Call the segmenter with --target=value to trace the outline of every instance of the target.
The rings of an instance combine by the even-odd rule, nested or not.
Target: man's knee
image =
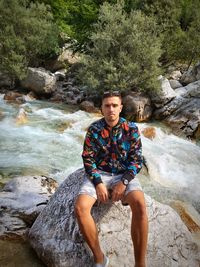
[[[78,218],[82,218],[80,217],[86,216],[91,213],[92,203],[82,196],[78,196],[77,200],[76,200],[74,209],[75,215]]]
[[[143,192],[138,191],[136,192],[131,192],[129,197],[128,200],[130,201],[128,201],[132,211],[133,216],[138,218],[143,218],[147,216],[146,207],[145,199],[144,196]]]

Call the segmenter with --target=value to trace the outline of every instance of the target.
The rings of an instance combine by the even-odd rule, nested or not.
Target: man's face
[[[116,124],[117,124],[118,120],[119,120],[119,116],[122,109],[122,105],[121,100],[119,97],[115,96],[111,96],[111,97],[104,98],[102,102],[101,111],[102,109],[102,114],[104,115],[106,122],[112,126]]]

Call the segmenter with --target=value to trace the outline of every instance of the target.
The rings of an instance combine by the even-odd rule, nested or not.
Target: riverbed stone
[[[58,186],[57,182],[51,178],[43,176],[25,176],[14,178],[7,183],[3,188],[0,193],[0,239],[9,239],[9,240],[25,238],[26,231],[35,220],[38,215],[46,205],[50,197],[55,191]]]
[[[84,171],[80,169],[73,173],[62,183],[45,208],[40,214],[31,228],[29,232],[29,240],[31,245],[35,250],[39,256],[47,266],[56,267],[93,266],[92,256],[81,235],[74,215],[74,202],[83,178]],[[170,207],[157,202],[147,195],[145,196],[147,205],[149,222],[149,233],[147,258],[148,266],[160,267],[179,266],[185,267],[192,266],[198,266],[200,262],[199,256],[200,251],[197,244],[194,241],[191,234],[180,218],[178,214]],[[130,267],[134,266],[133,251],[130,235],[131,215],[129,207],[122,206],[120,202],[113,203],[101,204],[94,207],[92,213],[96,221],[102,247],[104,252],[110,259],[110,266]]]
[[[173,88],[171,89],[176,89],[184,86],[177,80],[169,80],[170,86]]]
[[[187,86],[176,89],[176,96],[173,100],[159,108],[154,111],[154,117],[159,120],[162,120],[168,124],[173,130],[175,134],[179,135],[183,135],[191,138],[195,137],[195,132],[197,134],[200,123],[200,80],[194,82],[187,85]]]
[[[160,85],[160,90],[156,92],[150,92],[151,99],[153,103],[156,108],[160,108],[162,107],[173,100],[176,96],[176,92],[175,91],[171,86],[169,80],[161,75],[160,75],[158,79],[160,81],[161,87]]]
[[[16,118],[16,124],[18,125],[22,125],[27,123],[28,121],[27,114],[25,110],[23,109],[25,108],[20,108]]]
[[[56,87],[56,80],[57,80],[55,75],[49,71],[48,71],[43,68],[28,68],[28,72],[26,77],[21,82],[22,87],[26,88],[33,91],[34,92],[39,95],[42,94],[51,94],[55,91]]]
[[[175,70],[171,72],[169,76],[170,79],[175,80],[179,80],[181,78],[182,74],[180,70]]]
[[[139,92],[130,92],[125,96],[123,98],[123,114],[128,120],[133,121],[140,122],[147,121],[151,118],[152,112],[152,107],[150,98],[146,94]]]
[[[181,77],[180,81],[185,85],[190,84],[188,83],[192,83],[198,80],[200,80],[200,62],[197,63],[197,64],[192,67],[191,67],[186,71],[185,71]]]
[[[23,95],[21,93],[13,91],[7,91],[4,96],[4,100],[11,102],[18,103],[19,103],[19,104],[24,102]]]
[[[155,127],[146,127],[141,131],[143,135],[147,138],[151,140],[155,138],[156,136],[156,131]]]
[[[93,105],[95,104],[91,101],[84,101],[80,103],[80,109],[90,113],[97,113],[101,111]]]

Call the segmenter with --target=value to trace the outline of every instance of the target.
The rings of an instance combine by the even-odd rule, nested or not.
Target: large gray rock
[[[73,267],[92,266],[92,257],[79,231],[77,223],[74,214],[74,201],[79,189],[83,176],[83,170],[78,170],[67,178],[60,186],[46,207],[40,214],[31,228],[29,232],[29,239],[32,246],[47,266],[52,267]],[[161,267],[186,267],[190,266],[195,267],[199,266],[200,261],[199,254],[200,250],[193,240],[191,234],[181,220],[177,213],[170,207],[159,203],[146,196],[146,200],[148,209],[149,225],[149,230],[148,253],[147,258],[148,266]],[[130,267],[134,266],[132,242],[130,236],[131,215],[129,207],[123,207],[120,203],[101,205],[93,208],[93,215],[97,223],[102,247],[104,251],[110,258],[110,267]]]
[[[7,183],[4,187],[0,193],[0,239],[8,239],[23,238],[28,228],[35,220],[38,215],[41,211],[46,205],[50,197],[55,191],[58,185],[56,181],[50,178],[43,176],[26,176],[22,177],[18,177],[14,178]]]
[[[61,54],[54,60],[47,61],[45,64],[45,67],[49,70],[53,72],[57,71],[61,69],[67,69],[72,65],[79,62],[80,60],[80,56],[78,53],[74,53],[69,47],[63,47]]]
[[[179,80],[181,78],[182,74],[180,70],[175,70],[171,72],[169,76],[170,79],[175,80]]]
[[[176,88],[176,92],[177,96],[180,96],[184,98],[200,98],[200,80],[199,80],[197,81],[196,81],[187,85],[188,86],[178,88],[177,90]]]
[[[198,80],[200,80],[200,62],[198,63],[193,67],[189,68],[189,70],[185,71],[182,76],[180,80],[182,84],[187,84],[192,83]]]
[[[21,81],[21,85],[26,88],[38,94],[50,94],[55,91],[56,87],[56,76],[50,72],[42,68],[28,68],[28,70],[27,77]]]
[[[173,99],[176,97],[176,93],[172,88],[168,79],[164,78],[163,76],[159,76],[159,80],[161,84],[161,87],[159,92],[151,92],[150,91],[151,99],[156,108],[159,108],[168,103]]]
[[[99,109],[95,107],[93,102],[91,101],[83,101],[82,103],[81,101],[80,108],[80,109],[90,113],[99,113],[100,111]]]
[[[200,80],[175,90],[177,95],[173,100],[162,107],[158,109],[154,112],[154,118],[163,120],[170,125],[170,126],[174,131],[177,135],[183,134],[188,137],[192,137],[196,136],[196,132],[198,131],[200,124]]]
[[[182,87],[182,84],[177,80],[169,80],[170,85],[172,89],[176,89]]]
[[[150,98],[146,95],[142,93],[134,92],[130,92],[129,94],[124,97],[123,98],[123,113],[126,118],[131,121],[141,122],[146,121],[147,121],[151,118],[152,112],[152,107]]]

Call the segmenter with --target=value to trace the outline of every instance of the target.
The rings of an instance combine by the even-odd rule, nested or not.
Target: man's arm
[[[121,179],[122,181],[116,184],[113,189],[112,196],[112,200],[114,201],[118,201],[121,199],[123,199],[126,187],[126,186],[123,181],[126,180],[129,182],[135,177],[137,173],[141,170],[143,161],[142,152],[142,148],[141,139],[137,126],[136,126],[132,129],[131,134],[131,145],[130,149],[128,153],[127,163],[127,167],[126,171],[122,177]]]
[[[95,187],[100,183],[102,183],[101,177],[99,173],[97,168],[95,159],[98,152],[98,147],[97,147],[95,138],[91,127],[90,127],[87,133],[85,138],[82,156],[85,169],[86,172],[93,183]]]
[[[142,167],[143,161],[142,152],[142,148],[141,137],[137,126],[135,125],[131,132],[131,145],[130,149],[128,153],[127,162],[127,169],[123,176],[122,175],[122,180],[126,179],[129,183],[132,179],[134,179],[137,174],[138,174]]]
[[[96,156],[98,152],[98,149],[96,145],[96,140],[94,136],[91,128],[90,127],[86,135],[84,143],[84,147],[82,155],[84,165],[85,169],[86,172],[93,183],[95,187],[97,196],[97,199],[101,202],[105,202],[108,200],[109,194],[108,196],[108,191],[106,187],[103,183],[100,175],[97,168],[95,160]]]

